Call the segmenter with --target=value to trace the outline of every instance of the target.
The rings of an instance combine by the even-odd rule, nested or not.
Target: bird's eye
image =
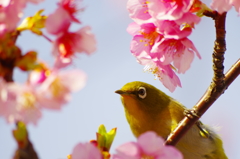
[[[147,95],[146,88],[144,87],[139,87],[138,92],[138,96],[142,99],[144,99]]]

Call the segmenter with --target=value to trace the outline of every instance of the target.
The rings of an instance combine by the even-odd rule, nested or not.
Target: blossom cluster
[[[145,70],[149,71],[156,75],[166,88],[173,92],[177,86],[182,87],[179,79],[175,72],[180,73],[185,73],[189,69],[195,54],[196,54],[198,58],[202,58],[194,45],[188,37],[191,33],[194,25],[200,23],[200,17],[193,13],[202,8],[202,3],[198,3],[193,0],[167,0],[163,1],[155,0],[129,0],[127,4],[127,8],[134,22],[128,26],[127,30],[133,37],[131,44],[131,52],[137,59],[140,64],[145,65]]]
[[[157,0],[128,0],[127,7],[129,15],[134,22],[128,26],[127,30],[133,37],[130,48],[131,52],[140,64],[145,66],[144,70],[151,72],[162,82],[164,86],[172,92],[176,89],[177,86],[181,87],[181,83],[176,73],[184,74],[190,67],[195,55],[200,59],[202,58],[191,40],[188,38],[191,33],[194,26],[200,22],[200,19],[205,11],[210,11],[215,10],[220,14],[229,11],[233,6],[236,11],[240,13],[240,0],[213,0],[211,4],[211,9],[207,7],[207,5],[198,0],[163,0],[165,1]]]
[[[77,7],[78,0],[60,0],[58,1],[56,10],[48,16],[42,15],[43,10],[38,11],[34,16],[25,18],[18,27],[18,24],[22,17],[24,9],[29,2],[37,4],[44,0],[5,0],[0,2],[1,9],[0,28],[0,112],[0,116],[4,117],[9,122],[24,121],[22,122],[36,124],[42,115],[41,110],[46,109],[60,110],[62,106],[70,100],[71,93],[80,90],[86,84],[86,74],[80,70],[61,70],[73,63],[73,60],[77,53],[85,53],[89,55],[96,50],[96,43],[94,35],[91,32],[91,28],[88,26],[83,27],[74,32],[70,31],[70,27],[73,23],[80,24],[80,22],[75,15],[84,9]],[[52,54],[55,60],[53,66],[47,65],[43,60],[39,59],[36,51],[29,51],[24,54],[16,44],[16,40],[20,33],[25,30],[29,30],[38,35],[44,37],[53,44]],[[25,83],[21,84],[13,80],[13,70],[16,67],[28,73],[28,77]],[[51,34],[51,37],[56,37],[52,41],[46,34],[47,33]],[[41,30],[46,28],[46,33]]]

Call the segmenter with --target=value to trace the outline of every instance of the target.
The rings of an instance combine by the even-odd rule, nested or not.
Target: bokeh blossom
[[[69,158],[72,159],[102,159],[102,155],[99,149],[91,143],[81,143],[77,144],[74,148],[72,153]]]
[[[138,137],[137,142],[132,142],[126,143],[120,146],[116,149],[117,153],[113,155],[113,159],[141,159],[145,158],[158,159],[183,159],[183,157],[181,153],[176,148],[172,146],[168,146],[164,145],[164,140],[160,137],[154,132],[147,132]]]
[[[96,45],[95,36],[92,34],[91,29],[89,26],[85,26],[87,27],[84,27],[75,32],[65,32],[59,36],[57,38],[54,42],[53,45],[53,54],[56,58],[55,65],[58,69],[59,68],[66,66],[64,65],[72,62],[72,59],[75,55],[75,53],[86,53],[90,55],[91,54],[96,50]]]
[[[57,35],[57,34],[61,34],[62,32],[67,31],[69,27],[72,22],[80,23],[80,22],[75,16],[78,11],[76,0],[62,0],[58,3],[58,7],[55,11],[55,12],[49,15],[46,22],[46,28],[49,33]]]
[[[36,125],[38,120],[39,120],[42,115],[40,110],[42,106],[39,101],[37,92],[30,86],[26,84],[22,85],[17,83],[5,83],[2,79],[1,82],[1,86],[2,84],[0,100],[1,106],[0,106],[2,110],[0,114],[2,116],[10,123],[18,121],[22,121],[25,123],[32,123]]]
[[[58,5],[58,7],[54,13],[50,14],[46,21],[46,28],[48,32],[56,36],[56,38],[53,42],[53,54],[55,57],[55,66],[56,68],[60,68],[65,67],[72,63],[72,58],[75,57],[75,53],[77,52],[81,53],[84,52],[88,54],[89,54],[93,53],[96,49],[96,43],[95,36],[91,33],[91,29],[88,25],[80,29],[75,32],[69,31],[69,28],[72,23],[73,22],[80,23],[80,22],[77,18],[76,20],[75,14],[79,11],[80,11],[77,7],[76,2],[73,0],[61,0]]]
[[[59,110],[65,104],[70,100],[71,93],[80,90],[85,85],[86,81],[86,75],[82,71],[76,70],[66,71],[61,72],[57,71],[54,71],[47,76],[43,81],[41,76],[36,76],[40,78],[38,79],[39,85],[33,85],[30,83],[21,84],[15,83],[8,83],[1,79],[0,82],[0,115],[4,117],[10,123],[18,121],[22,121],[27,124],[32,123],[36,125],[39,119],[41,118],[42,114],[41,112],[43,108]],[[31,78],[36,78],[35,76],[31,76]],[[33,81],[30,78],[29,81]]]
[[[79,70],[73,70],[69,71],[53,71],[47,78],[39,87],[38,91],[40,95],[39,98],[41,102],[43,108],[54,109],[58,110],[71,99],[71,93],[77,91],[81,89],[85,86],[86,82],[86,77],[85,73]]]
[[[0,1],[0,15],[1,13],[0,20],[0,36],[1,36],[6,33],[9,32],[13,31],[17,26],[18,23],[23,16],[23,10],[26,6],[28,2],[31,2],[36,4],[44,0],[2,0],[4,1]]]

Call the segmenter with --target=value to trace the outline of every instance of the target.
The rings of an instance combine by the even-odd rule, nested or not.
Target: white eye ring
[[[142,99],[144,99],[147,95],[146,88],[144,87],[139,87],[138,92],[138,96]]]

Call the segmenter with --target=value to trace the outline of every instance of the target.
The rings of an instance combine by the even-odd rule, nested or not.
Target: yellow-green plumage
[[[125,114],[128,122],[133,133],[137,137],[147,131],[154,131],[160,136],[166,139],[171,132],[184,117],[184,111],[187,109],[181,104],[153,86],[149,84],[142,82],[136,81],[125,84],[121,89],[116,91],[116,93],[120,94],[122,102],[124,106]],[[222,142],[218,135],[208,127],[204,125],[200,125],[202,130],[195,124],[184,136],[178,143],[176,146],[183,154],[185,159],[227,159],[223,149]],[[203,130],[205,130],[208,135],[204,135]]]

